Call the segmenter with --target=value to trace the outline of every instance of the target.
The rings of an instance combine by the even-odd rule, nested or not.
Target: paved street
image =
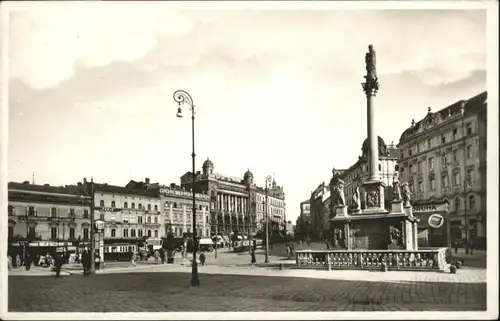
[[[70,312],[160,312],[183,311],[378,311],[462,311],[486,309],[486,270],[467,266],[456,274],[428,272],[329,271],[323,270],[276,269],[276,263],[281,262],[292,266],[294,262],[278,255],[281,250],[279,245],[273,248],[269,267],[260,264],[252,269],[249,265],[249,253],[229,253],[225,250],[219,251],[217,260],[211,252],[205,266],[200,266],[200,288],[189,287],[190,272],[189,259],[182,263],[178,259],[176,264],[158,265],[144,262],[133,268],[129,262],[111,263],[97,275],[83,277],[76,267],[66,268],[61,278],[57,279],[46,269],[33,269],[28,272],[20,270],[9,272],[9,312],[49,311]],[[259,250],[256,257],[259,263],[264,262],[264,252]]]
[[[31,311],[48,312],[154,312],[193,311],[347,311],[351,310],[398,311],[447,311],[486,310],[486,284],[482,282],[421,282],[401,281],[397,282],[286,277],[268,276],[217,274],[204,274],[202,266],[200,273],[201,285],[197,289],[189,286],[190,273],[173,272],[145,273],[117,273],[103,274],[86,277],[80,275],[64,276],[58,279],[48,276],[33,277],[9,276],[9,312],[27,312]]]

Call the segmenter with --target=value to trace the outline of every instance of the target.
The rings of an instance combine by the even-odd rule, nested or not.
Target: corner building
[[[400,176],[402,181],[408,181],[412,192],[412,205],[429,204],[445,201],[449,204],[450,214],[450,231],[452,240],[474,240],[478,248],[486,248],[486,185],[487,93],[484,92],[467,100],[461,100],[436,112],[432,112],[430,106],[426,116],[418,122],[412,121],[411,126],[405,130],[401,136],[398,146],[399,152]]]
[[[161,210],[160,196],[156,190],[141,189],[104,184],[94,183],[94,218],[105,221],[104,230],[104,242],[108,244],[125,242],[140,243],[143,237],[160,237],[164,236],[164,225]],[[84,179],[89,191],[91,191],[90,183]]]
[[[20,247],[27,245],[33,254],[55,253],[58,247],[66,246],[70,252],[76,251],[76,247],[90,245],[90,211],[91,199],[82,184],[61,186],[37,185],[26,182],[20,183],[12,182],[8,183],[8,236],[9,254],[20,254]]]

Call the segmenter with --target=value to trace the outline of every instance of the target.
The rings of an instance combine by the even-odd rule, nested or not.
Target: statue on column
[[[376,69],[376,53],[373,47],[373,45],[369,45],[368,49],[369,49],[365,56],[366,69],[367,73],[366,79],[369,81],[370,80],[377,80]]]
[[[409,186],[407,182],[404,182],[401,187],[402,201],[403,199],[404,205],[405,206],[410,206],[411,194],[411,192]]]
[[[397,172],[396,172],[394,176],[393,182],[392,195],[392,200],[395,201],[400,201],[401,199],[401,190]]]
[[[356,210],[360,209],[360,196],[359,187],[356,187],[355,191],[352,197],[353,205],[352,204],[352,209]]]
[[[330,183],[330,188],[332,192],[332,200],[331,204],[334,206],[345,206],[344,187],[344,182],[340,177],[340,172],[336,171],[334,167],[333,171],[333,175],[332,179]]]

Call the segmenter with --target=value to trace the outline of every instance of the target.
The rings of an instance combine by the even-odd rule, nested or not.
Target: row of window
[[[138,209],[140,210],[144,210],[147,208],[148,211],[151,211],[152,207],[151,204],[147,204],[147,207],[143,207],[143,205],[142,203],[138,203]],[[106,207],[105,204],[105,200],[100,200],[100,207]],[[111,208],[116,208],[116,203],[115,201],[111,201]],[[128,202],[124,202],[123,207],[124,209],[128,209]],[[129,205],[131,205],[130,209],[135,209],[135,205],[137,205],[133,202]],[[154,211],[157,212],[158,210],[158,205],[154,205]]]
[[[281,207],[285,206],[284,205],[284,201],[276,199],[270,198],[268,196],[268,201],[271,205]],[[258,198],[258,200],[264,203],[266,198],[265,195],[260,195],[259,193]]]
[[[443,133],[440,137],[436,137],[427,139],[426,143],[427,143],[427,150],[431,149],[437,145],[433,144],[439,139],[440,143],[443,144],[447,143],[448,133]],[[473,128],[472,123],[467,123],[465,131],[467,136],[473,134]],[[416,144],[416,152],[418,153],[422,151],[424,151],[424,142],[420,142]],[[459,129],[455,128],[451,131],[452,136],[452,140],[455,140],[459,138],[458,135],[458,130]],[[408,156],[412,156],[413,146],[412,146],[408,148]],[[400,150],[400,157],[404,159],[404,150]]]
[[[130,232],[130,237],[134,238],[137,237],[143,237],[144,235],[143,236],[144,233],[142,229],[137,229],[137,236],[136,233],[136,229],[128,229],[126,228],[122,230],[122,237],[127,238],[129,237],[129,230]],[[113,228],[113,229],[110,230],[110,236],[113,237],[117,237],[117,230]],[[145,234],[149,237],[152,237],[152,230],[147,230],[147,234]],[[154,237],[158,237],[160,235],[159,234],[158,230],[154,230]]]
[[[409,164],[409,169],[410,173],[421,172],[423,172],[424,168],[423,167],[424,162],[423,161],[419,161],[418,163],[417,161],[417,167],[416,171],[414,166],[413,168],[413,164]],[[435,168],[435,158],[433,157],[429,157],[427,161],[429,170],[434,170]],[[466,149],[466,153],[467,159],[472,159],[473,157],[473,149],[472,145],[468,145]],[[445,166],[451,163],[448,162],[448,155],[444,153],[441,157],[441,166]],[[452,153],[452,160],[454,164],[458,163],[459,156],[458,154],[458,150],[454,150]],[[401,167],[401,173],[405,172],[404,171],[404,167]]]
[[[56,227],[51,227],[51,239],[60,239],[60,235],[59,234],[61,229],[60,229]],[[28,238],[32,238],[36,236],[36,231],[35,227],[28,227]],[[69,239],[76,239],[75,234],[75,228],[70,227],[69,230]],[[8,236],[11,240],[14,236],[14,228],[13,226],[9,226],[8,231]],[[83,231],[83,239],[89,239],[89,228],[84,228]],[[65,237],[61,238],[62,239]]]
[[[192,209],[192,203],[181,203],[173,202],[173,208],[181,208],[186,207],[186,209]],[[207,212],[208,210],[208,206],[198,205],[196,209],[202,211],[204,208]],[[165,203],[166,208],[170,203]]]
[[[284,214],[284,209],[280,208],[276,208],[268,206],[268,213],[271,214]],[[260,211],[265,211],[265,204],[257,204],[257,209]]]
[[[462,183],[461,178],[461,173],[458,171],[454,171],[452,175],[453,179],[453,186],[456,187],[461,186]],[[466,175],[466,179],[465,183],[468,185],[475,183],[474,174],[474,169],[468,169]],[[441,176],[441,188],[449,188],[449,178],[447,173]],[[436,182],[434,177],[430,177],[429,182],[429,189],[432,191],[436,190]],[[424,181],[422,180],[418,182],[418,192],[425,192]]]
[[[30,216],[35,216],[37,215],[37,211],[36,211],[34,206],[30,206],[26,208],[26,212],[24,213]],[[61,209],[54,207],[53,206],[50,210],[51,217],[58,217],[61,212]],[[16,214],[14,206],[10,205],[8,207],[8,215],[11,216],[17,215]],[[68,216],[71,217],[76,217],[75,209],[71,207],[68,211]],[[83,218],[89,218],[89,210],[85,209],[83,211]]]

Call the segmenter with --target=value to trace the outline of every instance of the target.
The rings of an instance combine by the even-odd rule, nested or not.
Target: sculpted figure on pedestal
[[[410,206],[411,194],[411,192],[409,186],[407,182],[404,182],[402,185],[401,193],[404,204],[404,206]]]
[[[352,207],[354,210],[358,210],[360,207],[360,196],[359,187],[356,187],[356,189],[352,197],[353,204]]]
[[[332,192],[332,203],[330,203],[334,206],[344,206],[345,204],[344,189],[344,182],[340,177],[340,172],[336,171],[334,167],[333,171],[333,175],[332,179],[330,183],[330,188]]]
[[[401,200],[401,192],[400,183],[397,174],[394,175],[392,194],[392,197],[393,201],[397,201]]]

